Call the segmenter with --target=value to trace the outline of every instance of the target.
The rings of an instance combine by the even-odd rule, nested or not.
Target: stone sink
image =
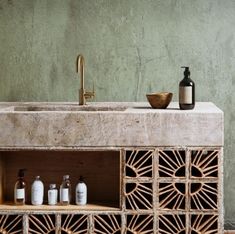
[[[123,105],[124,104],[112,103],[102,103],[100,104],[94,103],[87,105],[83,105],[81,106],[76,103],[27,103],[23,104],[19,104],[12,106],[7,107],[3,107],[2,110],[9,111],[13,111],[28,112],[28,111],[32,112],[51,111],[55,112],[60,111],[64,112],[65,111],[116,111],[123,111],[127,109],[127,106]]]
[[[80,148],[86,148],[95,147],[99,148],[116,147],[134,147],[179,146],[223,146],[223,112],[212,103],[201,102],[197,103],[194,110],[183,111],[178,109],[178,103],[171,103],[167,109],[152,109],[147,102],[111,102],[89,103],[85,106],[80,106],[76,103],[44,103],[28,102],[16,103],[2,102],[0,105],[0,148],[37,148],[48,149],[58,147],[65,148],[69,147]]]

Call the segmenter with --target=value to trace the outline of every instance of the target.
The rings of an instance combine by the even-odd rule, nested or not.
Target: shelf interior
[[[78,182],[80,175],[84,176],[88,191],[88,203],[90,204],[97,205],[97,209],[104,207],[120,208],[120,151],[32,151],[27,151],[8,151],[0,152],[0,169],[2,169],[0,173],[0,201],[2,205],[0,208],[7,205],[5,201],[9,201],[13,203],[14,186],[17,179],[17,173],[20,168],[26,168],[25,178],[27,186],[26,191],[26,203],[30,205],[30,197],[31,185],[35,177],[39,174],[44,184],[44,204],[47,205],[47,193],[50,183],[56,183],[58,190],[60,183],[61,185],[63,175],[68,174],[70,175],[72,188],[72,204],[74,204],[75,196],[75,187]],[[65,209],[60,206],[56,206],[55,209]],[[34,209],[34,206],[28,206],[27,209]],[[15,206],[7,204],[9,209]],[[77,209],[77,205],[73,207],[72,209]],[[107,205],[98,205],[104,203]],[[88,209],[93,206],[87,206]],[[47,207],[51,209],[51,205]]]

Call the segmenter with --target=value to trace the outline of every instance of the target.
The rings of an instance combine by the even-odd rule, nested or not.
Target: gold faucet
[[[80,81],[79,98],[79,105],[85,105],[86,103],[86,99],[91,98],[95,96],[94,87],[94,83],[93,86],[93,90],[92,92],[88,91],[87,92],[85,91],[84,78],[84,73],[85,61],[83,55],[78,55],[77,60],[77,73],[81,72],[80,73]]]

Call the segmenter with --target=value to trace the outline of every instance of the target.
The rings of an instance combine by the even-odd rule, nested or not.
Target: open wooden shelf
[[[60,211],[64,211],[69,212],[74,211],[72,212],[87,211],[113,211],[120,211],[120,209],[119,207],[115,207],[116,204],[108,203],[91,203],[93,204],[88,203],[88,204],[83,206],[75,205],[61,206],[63,205],[44,205],[36,206],[25,204],[27,205],[17,205],[19,206],[13,205],[15,204],[11,202],[7,202],[5,203],[0,205],[0,210],[23,212],[27,211],[31,212],[32,211],[54,211],[52,212]]]
[[[16,210],[28,210],[48,210],[80,210],[78,209],[87,210],[103,210],[108,209],[115,210],[120,208],[120,189],[121,185],[120,178],[120,150],[112,151],[44,151],[22,150],[20,151],[1,151],[0,154],[0,176],[0,205],[0,211],[3,209]],[[84,207],[79,207],[75,205],[70,207],[56,206],[49,206],[45,205],[40,207],[27,205],[25,206],[15,206],[5,202],[14,201],[14,186],[17,179],[17,173],[20,168],[26,168],[27,170],[25,174],[26,188],[26,204],[31,204],[30,198],[31,196],[31,186],[36,176],[39,175],[44,184],[44,204],[47,204],[47,195],[49,184],[56,183],[58,191],[61,183],[63,175],[70,174],[71,188],[71,204],[75,204],[75,192],[76,184],[78,183],[80,175],[84,176],[88,191],[88,203],[91,204]],[[108,202],[103,206],[103,202]]]

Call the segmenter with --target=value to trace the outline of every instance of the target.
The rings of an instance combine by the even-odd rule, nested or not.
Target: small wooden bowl
[[[159,109],[163,109],[167,108],[167,107],[171,101],[172,99],[173,93],[167,92],[160,92],[158,93],[154,93],[146,94],[146,96],[152,108]]]

